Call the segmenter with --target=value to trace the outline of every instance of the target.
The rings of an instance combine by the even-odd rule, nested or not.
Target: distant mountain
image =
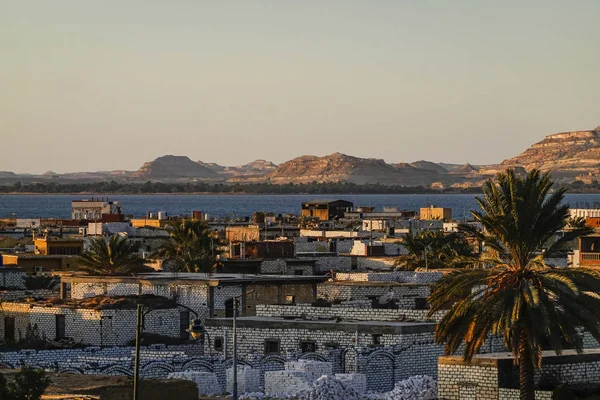
[[[499,167],[503,168],[519,166],[528,170],[535,168],[545,171],[552,171],[552,175],[556,180],[568,182],[577,179],[587,180],[592,175],[596,176],[600,171],[600,126],[593,130],[575,131],[558,133],[546,136],[542,141],[534,144],[516,157],[508,159],[501,163]]]
[[[247,164],[236,166],[224,166],[214,163],[207,163],[200,161],[196,161],[200,165],[206,167],[221,175],[228,177],[235,177],[252,176],[257,177],[264,176],[275,170],[277,166],[272,162],[264,160],[256,160]]]
[[[410,163],[411,166],[422,169],[431,170],[436,172],[439,174],[447,174],[448,170],[441,165],[433,162],[422,160]]]
[[[167,155],[158,158],[153,161],[145,163],[139,170],[130,175],[131,178],[144,179],[168,179],[191,178],[200,179],[215,178],[219,175],[213,170],[197,163],[185,156],[179,156]]]
[[[311,156],[299,157],[279,165],[267,178],[274,183],[286,183],[291,182],[298,183],[346,181],[358,184],[374,183],[387,184],[427,184],[437,180],[437,173],[433,171],[414,167],[408,164],[398,164],[394,165],[388,164],[383,159],[360,158],[338,153],[334,153],[323,157]]]
[[[60,184],[108,181],[204,181],[228,183],[256,183],[269,182],[273,184],[345,181],[360,184],[378,183],[386,185],[423,186],[431,185],[438,188],[479,186],[486,180],[509,167],[522,174],[533,168],[551,172],[554,180],[567,183],[577,180],[587,183],[599,180],[600,172],[600,126],[592,130],[566,132],[549,135],[517,156],[506,160],[500,164],[482,165],[437,163],[423,160],[410,163],[390,164],[381,159],[356,157],[340,153],[335,153],[322,157],[311,155],[301,156],[278,165],[266,160],[258,160],[239,166],[223,166],[216,163],[196,162],[185,156],[166,155],[146,163],[136,172],[119,170],[112,171],[57,173],[50,171],[43,174],[17,174],[7,171],[0,171],[0,184],[51,182]]]

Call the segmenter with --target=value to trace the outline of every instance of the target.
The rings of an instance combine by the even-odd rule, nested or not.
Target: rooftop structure
[[[85,219],[86,220],[101,220],[104,213],[105,214],[121,214],[121,210],[119,202],[114,202],[103,199],[95,199],[73,200],[72,203],[72,219],[77,220]]]
[[[353,203],[345,200],[325,199],[318,200],[314,200],[305,202],[302,203],[302,208],[301,215],[307,217],[314,217],[322,221],[331,220],[338,218],[343,218],[346,211],[351,211],[353,207]]]

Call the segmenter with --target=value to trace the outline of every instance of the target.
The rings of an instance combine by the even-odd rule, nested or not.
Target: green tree
[[[438,269],[438,268],[459,267],[465,264],[458,261],[463,257],[473,256],[473,248],[462,235],[454,232],[447,234],[441,231],[422,231],[417,234],[405,234],[402,238],[402,245],[408,250],[408,254],[399,258],[395,263],[397,269],[412,270],[419,268]]]
[[[221,244],[218,237],[212,232],[204,221],[186,219],[168,228],[171,237],[153,253],[152,257],[154,258],[172,262],[175,266],[171,269],[175,271],[192,272],[213,272],[219,264],[217,256],[222,253]]]
[[[118,235],[114,235],[108,239],[101,237],[92,239],[90,243],[90,249],[84,252],[79,259],[80,269],[94,275],[127,275],[151,270],[144,265],[144,261],[139,254],[137,244],[128,239]]]
[[[477,262],[486,269],[456,271],[443,277],[434,288],[429,300],[432,313],[446,308],[447,304],[453,304],[436,328],[435,337],[439,343],[445,343],[445,352],[452,355],[464,343],[464,358],[469,361],[491,335],[501,336],[519,366],[520,386],[520,400],[534,400],[534,370],[541,365],[543,348],[547,345],[559,355],[564,348],[582,349],[581,327],[591,333],[596,340],[600,340],[600,299],[596,294],[600,288],[600,276],[596,271],[580,268],[552,268],[545,264],[545,257],[551,257],[564,243],[581,234],[586,233],[586,229],[574,230],[555,240],[555,234],[566,226],[569,207],[563,203],[564,189],[551,192],[552,184],[549,175],[533,170],[525,177],[517,177],[512,169],[497,175],[497,181],[489,180],[483,188],[483,198],[476,198],[483,212],[472,212],[473,218],[483,224],[485,230],[481,232],[466,226],[460,228],[486,242],[486,250]]]

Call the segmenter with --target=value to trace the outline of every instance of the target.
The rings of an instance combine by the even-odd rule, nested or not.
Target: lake
[[[110,201],[120,201],[123,213],[141,218],[149,212],[167,211],[168,215],[191,215],[192,211],[202,211],[214,217],[233,216],[241,217],[250,216],[257,211],[265,211],[273,213],[300,213],[301,202],[317,198],[342,199],[353,202],[355,206],[373,206],[380,210],[384,206],[392,206],[412,210],[432,204],[436,206],[453,208],[453,218],[462,219],[470,210],[479,208],[472,194],[455,194],[375,195],[325,195],[321,196],[309,195],[121,195],[109,196]],[[14,217],[21,218],[44,218],[49,217],[65,219],[71,218],[71,200],[95,197],[107,197],[100,194],[92,196],[72,195],[0,195],[0,218]],[[592,208],[600,208],[600,194],[567,194],[566,199],[571,207]]]

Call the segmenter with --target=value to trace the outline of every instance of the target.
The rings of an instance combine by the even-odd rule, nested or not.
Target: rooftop
[[[281,317],[263,317],[252,316],[248,317],[238,317],[236,322],[238,327],[269,329],[303,329],[356,332],[362,333],[399,334],[412,334],[430,332],[435,330],[436,323],[421,322],[375,321],[337,320],[333,319],[323,320],[307,320],[299,318],[293,319],[289,319]],[[206,326],[221,327],[231,327],[232,323],[232,318],[210,318],[205,321]]]
[[[470,364],[481,365],[498,365],[499,362],[511,362],[515,359],[512,354],[507,352],[498,352],[500,353],[476,354],[470,363],[465,361],[462,356],[443,356],[439,357],[439,364],[445,364],[468,365]],[[564,362],[566,358],[577,360],[572,362],[592,361],[596,360],[600,361],[600,349],[584,349],[581,354],[574,350],[563,350],[562,355],[557,355],[554,351],[550,350],[542,351],[542,356],[544,360],[544,364],[550,364]]]
[[[314,282],[322,282],[328,279],[328,276],[288,275],[237,274],[231,273],[214,273],[212,274],[202,273],[155,272],[157,273],[148,273],[138,274],[134,276],[90,276],[74,275],[70,276],[62,275],[62,282],[125,282],[166,284],[171,283],[206,284],[212,286],[216,286],[223,283],[284,282],[294,281],[295,282],[309,281]]]
[[[149,294],[143,295],[131,295],[114,297],[101,295],[89,298],[64,300],[59,298],[53,298],[28,302],[31,305],[42,307],[55,307],[79,309],[92,309],[96,310],[119,309],[136,309],[138,304],[142,304],[160,309],[171,308],[177,307],[177,303],[174,300],[163,297]]]

